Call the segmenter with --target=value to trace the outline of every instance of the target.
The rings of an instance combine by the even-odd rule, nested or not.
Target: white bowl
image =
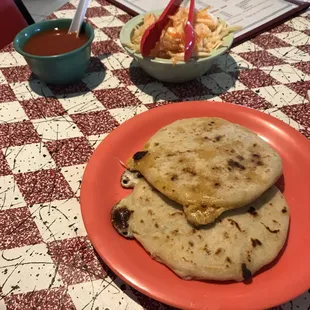
[[[161,81],[177,83],[189,81],[205,74],[210,68],[218,57],[226,52],[232,45],[234,37],[233,33],[228,34],[227,36],[223,38],[223,45],[212,52],[210,56],[204,58],[200,58],[196,60],[191,59],[189,62],[180,61],[174,65],[170,59],[143,57],[141,54],[137,53],[129,48],[133,31],[137,26],[142,24],[144,16],[149,13],[147,13],[137,16],[128,21],[123,27],[120,33],[120,41],[123,47],[126,51],[129,54],[137,61],[144,71],[148,73],[151,76]],[[162,11],[156,11],[150,12],[156,15],[160,15]]]

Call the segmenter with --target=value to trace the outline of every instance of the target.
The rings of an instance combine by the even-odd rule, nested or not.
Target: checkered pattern
[[[286,122],[310,139],[310,105],[309,101],[310,77],[310,17],[305,14],[232,49],[230,54],[222,56],[207,75],[184,85],[158,82],[144,73],[130,57],[123,52],[118,39],[120,29],[131,17],[105,0],[93,0],[87,12],[87,20],[95,29],[96,36],[92,48],[92,60],[87,74],[79,84],[65,86],[53,86],[42,83],[32,74],[24,60],[10,45],[0,52],[0,251],[0,309],[114,309],[172,309],[142,295],[122,282],[108,269],[92,249],[82,222],[79,206],[80,185],[83,172],[90,155],[107,134],[121,123],[141,112],[170,103],[187,100],[223,100],[261,110]],[[306,293],[291,302],[275,309],[306,309],[310,304],[310,294]],[[73,0],[48,18],[72,18],[79,0]]]

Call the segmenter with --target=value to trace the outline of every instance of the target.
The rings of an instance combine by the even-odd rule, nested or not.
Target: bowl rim
[[[43,24],[53,24],[57,25],[57,22],[66,21],[71,22],[72,20],[73,19],[65,18],[59,18],[61,19],[45,20],[44,20],[34,24],[32,24],[21,30],[15,37],[13,41],[13,44],[16,51],[23,56],[28,58],[39,59],[41,60],[62,58],[68,56],[73,56],[71,55],[77,53],[80,51],[84,49],[89,45],[91,44],[94,39],[94,30],[92,26],[88,23],[84,21],[83,20],[83,25],[89,29],[91,34],[90,35],[89,39],[81,46],[80,47],[69,52],[57,55],[44,56],[36,55],[24,52],[20,46],[19,43],[19,37],[25,35],[29,28],[42,25]]]
[[[127,22],[122,28],[120,34],[120,41],[124,50],[131,56],[139,59],[140,60],[147,60],[154,63],[158,63],[170,65],[172,64],[176,66],[184,65],[190,63],[199,63],[211,60],[223,54],[229,50],[233,43],[234,37],[234,33],[230,33],[224,37],[228,40],[227,45],[218,48],[212,51],[210,56],[206,57],[202,57],[194,60],[192,59],[186,62],[182,61],[178,61],[175,65],[170,59],[166,59],[157,57],[153,58],[149,57],[144,57],[139,53],[136,52],[128,47],[128,42],[132,42],[130,37],[134,28],[140,23],[141,23],[144,16],[150,13],[152,13],[156,15],[160,15],[164,10],[154,10],[140,14],[134,17]]]

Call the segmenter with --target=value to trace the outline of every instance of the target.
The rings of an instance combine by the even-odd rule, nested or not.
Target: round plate
[[[135,288],[145,294],[165,303],[179,308],[192,309],[259,309],[268,308],[285,302],[308,290],[310,283],[310,266],[309,262],[310,250],[310,234],[309,230],[310,204],[309,186],[310,182],[310,142],[294,129],[282,122],[266,114],[248,108],[226,103],[202,102],[187,102],[163,106],[138,115],[119,126],[99,145],[89,161],[83,178],[81,192],[81,206],[83,218],[90,240],[101,257],[118,276]],[[237,283],[214,283],[182,280],[163,265],[153,260],[136,241],[123,239],[113,228],[110,221],[110,209],[121,199],[131,192],[120,187],[120,177],[124,170],[117,158],[125,162],[131,155],[140,150],[149,137],[162,127],[178,119],[204,116],[220,117],[247,127],[257,133],[277,150],[283,159],[284,171],[284,178],[281,185],[284,189],[284,194],[291,210],[291,219],[290,230],[286,248],[274,264],[255,276],[251,284]]]

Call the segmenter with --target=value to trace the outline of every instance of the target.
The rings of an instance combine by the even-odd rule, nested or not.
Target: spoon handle
[[[77,36],[79,36],[80,29],[84,19],[88,5],[89,5],[90,0],[80,0],[76,11],[71,23],[68,33],[72,33],[76,32]]]

